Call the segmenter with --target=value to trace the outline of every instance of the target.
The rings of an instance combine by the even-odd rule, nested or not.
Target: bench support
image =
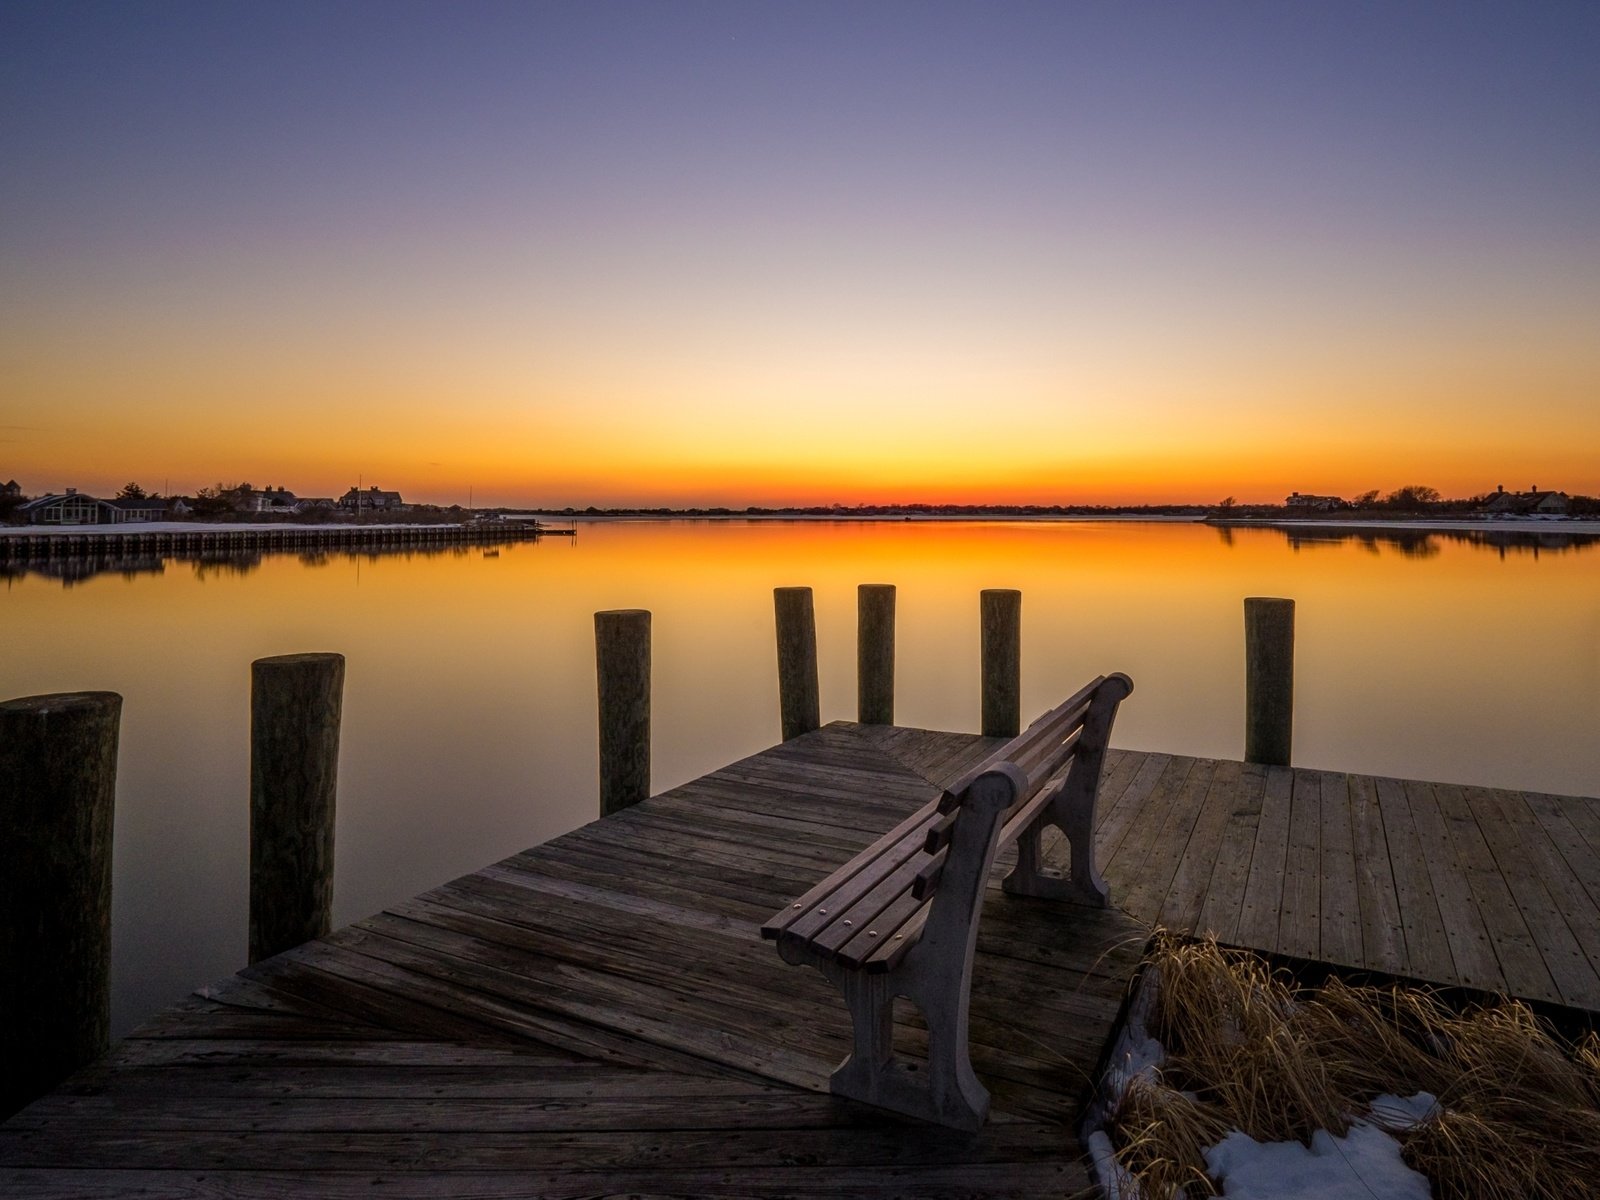
[[[952,1128],[976,1131],[987,1117],[990,1097],[971,1067],[968,1043],[968,1018],[972,970],[983,893],[998,846],[1002,815],[1026,786],[1026,779],[1016,767],[1006,762],[978,777],[968,790],[953,831],[946,866],[920,938],[896,965],[880,970],[853,968],[781,941],[778,949],[787,962],[813,964],[840,990],[852,1015],[854,1050],[830,1078],[830,1089],[837,1094]],[[893,1003],[897,996],[905,996],[923,1012],[929,1031],[927,1071],[896,1059],[893,1052]]]
[[[1132,692],[1131,682],[1122,674],[1112,674],[1099,685],[1085,718],[1080,748],[1060,789],[1032,822],[1017,834],[1018,863],[1002,882],[1008,894],[1068,901],[1091,907],[1106,908],[1110,893],[1096,866],[1094,848],[1097,798],[1105,751],[1118,705]],[[1071,851],[1070,876],[1043,866],[1043,832],[1046,825],[1055,825],[1067,839]]]

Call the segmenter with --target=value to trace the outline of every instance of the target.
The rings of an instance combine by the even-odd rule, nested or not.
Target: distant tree
[[[1216,507],[1223,512],[1229,512],[1236,506],[1236,498],[1230,494],[1219,501]]]
[[[1431,506],[1439,502],[1440,494],[1437,489],[1423,485],[1406,485],[1388,494],[1384,501],[1387,507],[1401,511],[1417,511]]]
[[[1380,497],[1379,489],[1371,489],[1355,498],[1352,502],[1353,507],[1359,509],[1370,509],[1376,507]]]
[[[143,487],[136,482],[129,481],[117,494],[116,499],[139,500],[146,499],[148,495]]]

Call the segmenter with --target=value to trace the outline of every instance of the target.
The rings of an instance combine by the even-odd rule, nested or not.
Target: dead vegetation
[[[1165,1200],[1181,1185],[1190,1197],[1217,1194],[1206,1173],[1203,1151],[1235,1127],[1259,1141],[1309,1140],[1318,1128],[1342,1135],[1356,1116],[1384,1126],[1384,1113],[1365,1114],[1374,1097],[1430,1092],[1439,1103],[1421,1124],[1395,1129],[1406,1163],[1429,1178],[1436,1200],[1575,1200],[1600,1194],[1600,1039],[1592,1032],[1574,1047],[1564,1043],[1524,1005],[1511,999],[1458,1012],[1433,992],[1416,988],[1351,986],[1336,978],[1308,990],[1255,954],[1158,932],[1146,963],[1160,978],[1149,1031],[1167,1050],[1158,1078],[1137,1078],[1114,1108],[1109,1125],[1119,1164],[1148,1200]]]

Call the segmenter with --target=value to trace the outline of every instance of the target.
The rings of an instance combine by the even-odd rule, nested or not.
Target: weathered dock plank
[[[1402,974],[1407,963],[1402,909],[1399,903],[1389,839],[1376,781],[1366,776],[1349,776],[1347,782],[1357,910],[1359,915],[1359,963],[1391,974]]]
[[[1444,922],[1428,869],[1427,856],[1423,848],[1423,835],[1413,817],[1410,799],[1403,781],[1377,778],[1373,783],[1389,852],[1404,943],[1404,956],[1398,966],[1384,965],[1380,969],[1430,980],[1459,979]]]
[[[1253,859],[1257,830],[1261,817],[1267,778],[1267,768],[1259,764],[1229,764],[1238,767],[1235,786],[1229,799],[1229,808],[1214,866],[1198,917],[1192,925],[1196,932],[1213,935],[1223,942],[1233,942],[1236,937]]]
[[[1318,773],[1320,816],[1318,870],[1320,882],[1318,910],[1319,959],[1342,965],[1361,965],[1364,961],[1350,782],[1347,776],[1326,771]]]
[[[1271,948],[1286,955],[1309,959],[1318,959],[1320,944],[1320,880],[1321,786],[1318,773],[1296,771],[1291,786],[1287,847],[1276,941]]]
[[[759,937],[760,922],[991,752],[995,738],[837,722],[455,881],[255,967],[158,1016],[62,1088],[0,1127],[0,1189],[6,1196],[576,1196],[602,1194],[729,1196],[1072,1196],[1091,1187],[1074,1131],[1151,924],[1215,934],[1228,943],[1453,985],[1502,988],[1595,1011],[1600,1004],[1600,807],[1591,801],[1123,751],[1108,756],[1096,839],[1113,904],[1101,911],[1005,896],[992,878],[974,962],[970,1033],[974,1066],[994,1097],[991,1123],[970,1139],[829,1096],[826,1077],[849,1048],[848,1014],[818,974],[786,966]],[[926,1026],[910,1007],[895,1014],[896,1039],[913,1058],[926,1052]]]
[[[1280,920],[1288,846],[1293,776],[1288,768],[1267,766],[1259,819],[1235,938],[1236,944],[1264,950],[1275,950]]]

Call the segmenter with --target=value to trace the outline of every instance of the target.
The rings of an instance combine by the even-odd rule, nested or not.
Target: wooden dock
[[[826,1078],[848,1049],[848,1022],[840,998],[815,972],[785,966],[757,928],[774,911],[922,803],[998,743],[971,735],[833,723],[256,966],[154,1019],[96,1064],[0,1127],[0,1192],[8,1196],[795,1196],[1070,1196],[1091,1189],[1075,1129],[1151,923],[1215,931],[1225,940],[1279,953],[1600,1010],[1600,802],[1152,754],[1112,752],[1102,793],[1100,853],[1115,907],[1099,912],[1007,897],[992,885],[981,928],[972,1003],[973,1065],[994,1096],[990,1124],[968,1138],[828,1096]],[[915,1042],[917,1021],[908,1013],[900,1032]]]
[[[25,564],[72,558],[191,558],[213,554],[276,553],[335,550],[384,551],[472,545],[499,545],[551,535],[574,536],[574,529],[547,528],[532,522],[301,525],[290,523],[197,526],[193,529],[141,528],[141,523],[110,528],[28,527],[0,535],[0,565]]]

